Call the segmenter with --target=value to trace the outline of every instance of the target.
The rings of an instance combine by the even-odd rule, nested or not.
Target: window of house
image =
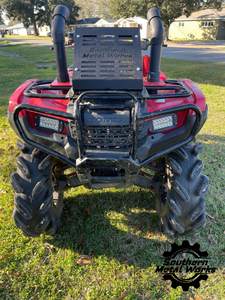
[[[49,31],[48,27],[45,27],[45,30],[48,31]]]
[[[130,23],[130,27],[138,27],[138,24],[136,23]]]
[[[202,22],[202,27],[213,27],[214,26],[214,22]]]
[[[184,22],[179,22],[179,27],[184,27]]]

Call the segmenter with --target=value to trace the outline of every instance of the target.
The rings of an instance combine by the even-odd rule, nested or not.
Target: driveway
[[[177,42],[169,43],[167,47],[162,47],[162,57],[170,58],[205,61],[221,63],[225,63],[225,49],[225,41],[192,41],[188,42]],[[14,42],[26,43],[30,43],[36,46],[53,46],[52,40],[46,39],[31,39],[7,38],[7,40]],[[144,55],[149,55],[150,49],[141,52]]]
[[[164,48],[163,46],[162,53],[162,57],[169,58],[184,59],[189,60],[208,61],[210,62],[225,63],[225,49],[207,49],[195,48],[175,47],[170,47]],[[149,51],[148,50],[146,51],[142,51],[143,55],[149,55]]]
[[[225,63],[225,41],[193,41],[189,43],[185,42],[173,43],[168,43],[168,47],[163,47],[162,50],[162,57],[169,58],[192,60],[205,61],[221,63]],[[149,55],[150,51],[150,49],[147,50],[142,52],[143,55]]]

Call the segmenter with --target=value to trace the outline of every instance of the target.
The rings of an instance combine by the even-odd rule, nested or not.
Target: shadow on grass
[[[81,187],[82,193],[74,196],[65,197],[61,229],[54,239],[53,244],[58,247],[70,249],[81,254],[89,255],[113,257],[122,263],[125,262],[130,265],[141,266],[139,267],[146,268],[155,263],[160,261],[166,240],[165,236],[160,234],[158,227],[158,218],[155,209],[155,201],[154,196],[148,191],[137,187],[133,187],[126,190],[100,191],[90,191],[85,193]],[[160,241],[159,237],[163,238]]]
[[[211,295],[204,299],[212,299],[210,289],[213,293],[214,277],[217,283],[222,279],[222,275],[210,275],[207,284],[202,283],[200,288],[197,292],[192,289],[187,293],[171,288],[171,283],[162,281],[162,273],[155,273],[156,267],[162,265],[164,250],[170,251],[172,241],[181,244],[184,239],[168,238],[158,230],[158,218],[155,209],[155,197],[148,190],[137,187],[132,187],[123,190],[107,189],[100,191],[85,190],[83,186],[69,191],[65,194],[64,207],[62,218],[62,226],[58,234],[52,237],[42,236],[39,240],[24,238],[20,232],[21,237],[16,233],[19,238],[14,243],[12,232],[8,240],[16,245],[9,245],[10,252],[15,247],[16,254],[4,261],[12,266],[4,278],[5,286],[0,293],[0,299],[6,299],[5,294],[15,290],[20,296],[23,289],[27,294],[19,299],[36,299],[30,286],[38,286],[38,299],[42,299],[40,295],[44,294],[43,299],[45,299],[47,292],[52,295],[51,299],[66,299],[67,293],[72,293],[76,287],[76,295],[72,299],[86,299],[86,288],[92,281],[99,280],[97,284],[93,286],[90,292],[97,296],[90,299],[111,299],[117,293],[116,299],[120,299],[121,292],[128,291],[130,299],[185,299],[180,296],[175,297],[175,293],[182,295],[187,298],[194,298],[199,290],[204,294],[204,286]],[[206,227],[194,237],[188,238],[191,245],[197,242],[201,244],[201,250],[206,250],[213,259],[212,265],[221,269],[224,267],[224,256],[219,254],[224,253],[224,200],[214,191],[220,192],[222,185],[224,188],[224,178],[221,173],[214,176],[213,168],[217,168],[218,173],[219,169],[215,160],[215,153],[218,149],[217,145],[207,141],[216,141],[221,137],[214,135],[200,135],[199,138],[208,140],[203,142],[204,149],[201,156],[207,156],[207,161],[205,173],[210,176],[212,181],[209,193],[213,195],[211,199],[207,195],[206,204],[206,210],[213,218],[207,219]],[[80,266],[77,262],[81,255],[88,255],[89,265]],[[60,289],[63,294],[56,298],[54,293]],[[24,274],[12,279],[11,274]],[[90,259],[91,254],[95,256],[95,261]],[[224,145],[218,141],[221,150]],[[222,287],[219,292],[222,296]],[[53,285],[53,291],[49,290]],[[217,185],[220,180],[221,186]],[[29,286],[24,285],[27,281]],[[54,284],[58,286],[54,289]],[[117,294],[118,286],[120,290]],[[53,278],[54,282],[49,279]]]
[[[138,187],[133,187],[123,190],[107,189],[100,191],[91,191],[80,187],[70,191],[64,198],[64,208],[62,216],[62,224],[61,229],[57,235],[49,242],[60,248],[66,248],[83,255],[107,256],[116,259],[121,263],[125,262],[129,265],[138,266],[142,268],[147,268],[154,264],[160,264],[163,252],[170,249],[170,242],[178,242],[177,236],[169,238],[158,230],[158,217],[155,207],[155,195],[151,193],[146,189],[142,189]],[[221,152],[224,144],[224,138],[216,135],[199,135],[198,139],[202,140],[205,150],[201,152],[201,157],[206,163],[205,169],[203,173],[209,176],[211,187],[211,193],[215,188],[215,172],[221,170],[221,163],[223,159]],[[219,229],[221,221],[211,219],[207,221],[206,228],[202,230],[202,236],[198,236],[191,237],[192,241],[199,242],[211,227],[216,228],[218,222]],[[206,211],[211,214],[215,213],[210,209],[211,201],[206,201],[207,206]],[[223,182],[222,175],[218,174],[216,178],[217,185]],[[219,214],[222,219],[225,210],[221,210]],[[214,194],[214,199],[219,204],[220,200],[215,197],[216,190]],[[190,239],[182,237],[181,240]]]

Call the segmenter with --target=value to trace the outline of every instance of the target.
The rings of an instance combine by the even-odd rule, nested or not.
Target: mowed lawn
[[[162,265],[162,255],[165,250],[170,251],[172,243],[182,244],[183,238],[169,238],[159,231],[154,196],[147,190],[134,187],[124,190],[107,189],[100,191],[87,190],[81,187],[68,191],[65,195],[65,205],[62,217],[62,229],[53,237],[43,236],[33,239],[23,236],[20,230],[15,227],[12,217],[13,205],[13,191],[10,185],[10,174],[16,170],[15,164],[19,151],[16,147],[17,137],[9,125],[7,118],[8,99],[15,89],[26,80],[31,78],[54,79],[56,75],[56,67],[40,68],[36,66],[36,62],[54,62],[54,53],[49,47],[15,46],[0,47],[1,51],[19,54],[23,59],[0,56],[0,202],[0,299],[38,299],[117,299],[197,299],[224,299],[225,289],[225,171],[224,163],[225,157],[225,64],[169,59],[162,59],[161,69],[169,79],[188,78],[194,81],[205,94],[209,108],[208,120],[196,139],[201,142],[204,148],[200,155],[205,165],[204,172],[210,178],[210,189],[206,198],[207,225],[193,237],[187,238],[191,244],[199,243],[202,251],[209,251],[210,265],[217,267],[217,271],[209,276],[208,281],[201,281],[198,289],[192,287],[185,293],[181,287],[175,289],[171,288],[171,281],[163,281],[161,274],[155,272],[156,265]],[[68,65],[72,64],[73,50],[67,49]]]

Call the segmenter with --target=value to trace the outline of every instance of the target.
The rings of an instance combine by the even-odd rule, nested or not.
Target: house
[[[9,27],[7,27],[7,30],[11,32],[11,34],[16,35],[20,35],[25,36],[34,34],[33,33],[33,26],[29,26],[29,28],[25,28],[23,24],[24,23],[20,23]]]
[[[93,27],[97,26],[95,24],[101,19],[96,17],[97,18],[84,18],[80,20],[77,21],[76,24],[73,24],[69,25],[69,31],[75,31],[75,28],[78,27]]]
[[[41,36],[47,36],[47,33],[51,31],[50,27],[46,25],[44,26],[42,26],[38,27],[40,37]]]
[[[137,16],[130,18],[122,18],[115,22],[115,25],[118,27],[139,27],[140,29],[140,37],[143,38],[150,38],[150,27],[147,20],[141,17],[135,17]]]
[[[175,20],[171,25],[169,31],[169,39],[183,39],[187,38],[202,39],[214,39],[221,40],[225,39],[225,7],[220,11],[213,9],[207,9],[192,13],[189,17],[184,16],[184,15]]]
[[[11,32],[11,34],[15,35],[19,35],[23,36],[32,35],[34,34],[34,31],[33,26],[29,26],[29,28],[25,28],[23,24],[24,23],[20,23],[13,26],[7,27],[7,30]],[[50,30],[50,27],[46,25],[45,26],[37,27],[39,34],[39,35],[43,36],[47,36],[47,32],[51,31]]]
[[[150,29],[147,20],[143,18],[139,17],[134,17],[132,18],[122,18],[118,20],[109,19],[91,18],[80,20],[76,22],[78,23],[69,26],[70,31],[74,31],[76,27],[138,27],[140,28],[140,32],[141,38],[150,38]],[[94,20],[97,19],[97,21]]]
[[[100,19],[99,21],[95,23],[95,26],[100,27],[115,27],[115,22],[118,20],[108,19]]]

